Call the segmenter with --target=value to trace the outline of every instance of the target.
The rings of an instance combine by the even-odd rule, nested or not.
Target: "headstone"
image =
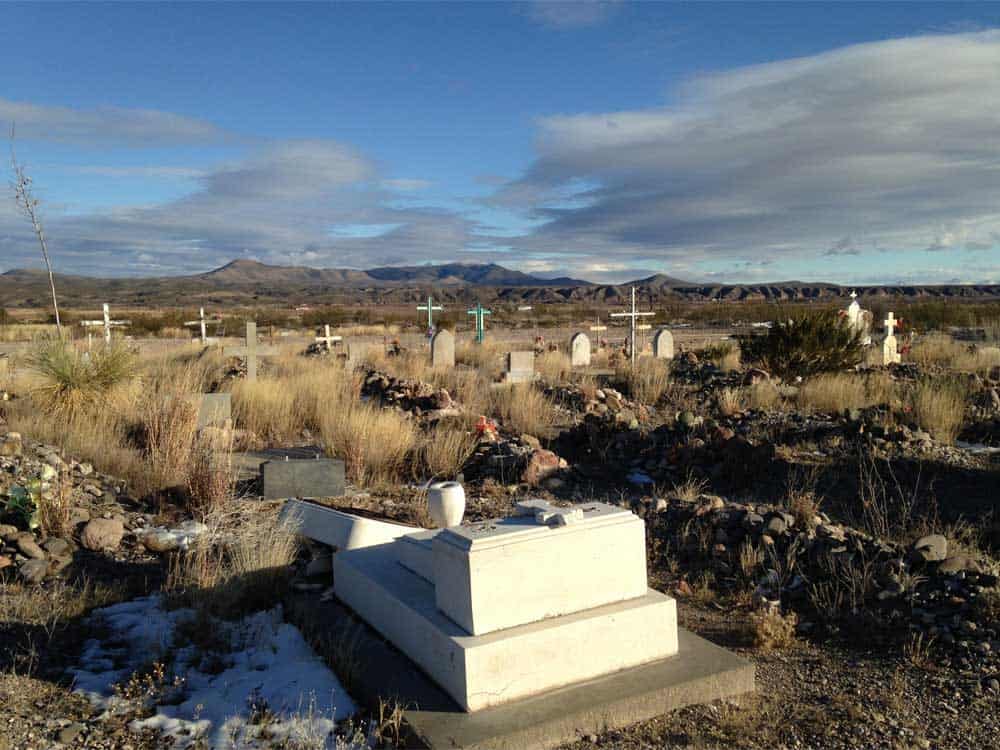
[[[519,383],[530,382],[535,379],[534,361],[535,355],[534,351],[520,351],[508,352],[506,360],[506,370],[504,374],[504,382],[509,383]]]
[[[324,336],[317,335],[314,339],[316,343],[325,348],[326,351],[332,351],[333,345],[342,341],[342,337],[339,335],[331,335],[329,324],[324,324]]]
[[[674,355],[674,343],[672,334],[667,328],[660,328],[654,335],[652,344],[653,352],[653,356],[658,359],[672,359]]]
[[[365,343],[352,342],[347,345],[347,365],[348,369],[354,369],[361,366],[367,356],[369,345]]]
[[[570,338],[570,355],[572,367],[588,367],[591,363],[591,343],[589,337],[584,332],[578,332]]]
[[[893,312],[889,312],[884,323],[886,327],[886,335],[883,341],[882,365],[889,365],[901,362],[901,356],[898,351],[898,343],[895,334],[895,329],[898,324]]]
[[[454,367],[455,363],[455,346],[454,335],[449,331],[445,329],[441,329],[436,332],[431,340],[431,363],[432,367]]]
[[[255,321],[246,321],[246,327],[245,342],[243,346],[237,347],[228,347],[224,349],[224,356],[233,356],[245,358],[247,369],[247,381],[257,381],[257,358],[263,356],[272,356],[278,352],[275,348],[267,345],[259,345],[257,341],[256,326]]]
[[[301,497],[339,497],[345,493],[345,463],[339,459],[318,459],[296,459],[274,460],[263,462],[260,467],[262,494],[265,499]]]
[[[205,427],[223,427],[231,422],[231,393],[225,392],[223,393],[216,393],[196,394],[190,397],[197,410],[197,426],[199,430]]]

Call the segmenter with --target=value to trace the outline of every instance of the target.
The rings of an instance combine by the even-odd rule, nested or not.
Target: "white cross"
[[[622,313],[612,313],[610,317],[625,317],[630,318],[631,337],[630,335],[631,363],[635,365],[637,345],[636,344],[636,331],[641,329],[637,327],[637,318],[645,316],[653,316],[656,312],[638,312],[636,306],[635,287],[631,287],[631,311]],[[644,329],[647,329],[651,326],[645,326]]]
[[[893,336],[895,327],[898,325],[898,321],[894,317],[894,313],[889,311],[887,318],[884,322],[884,324],[886,327],[888,336]]]
[[[324,343],[327,349],[328,350],[332,349],[332,343],[342,341],[342,336],[336,335],[331,336],[329,324],[324,324],[324,336],[317,336],[314,341]]]
[[[244,346],[238,347],[227,347],[224,351],[225,356],[245,357],[247,365],[247,381],[257,381],[257,356],[270,356],[277,353],[276,348],[265,345],[258,348],[256,330],[256,323],[252,321],[246,321],[246,337]]]
[[[204,309],[202,306],[199,310],[199,319],[194,321],[188,321],[183,324],[186,326],[200,326],[200,338],[203,345],[207,343],[207,339],[205,317]]]
[[[853,289],[849,296],[854,300],[856,299],[858,295],[857,294]]]
[[[593,332],[598,332],[607,330],[607,327],[600,324],[600,317],[598,316],[596,320],[596,325],[590,326],[589,330]]]
[[[583,511],[579,508],[562,508],[551,505],[548,501],[537,499],[531,499],[518,502],[515,509],[517,514],[521,516],[533,516],[536,523],[551,526],[564,526],[583,519]]]
[[[520,306],[516,309],[521,312],[532,311],[533,307],[529,305],[527,306]]]
[[[122,327],[130,324],[130,320],[111,320],[109,304],[104,302],[103,307],[103,320],[89,320],[81,321],[81,325],[85,327],[99,326],[103,326],[105,342],[110,345],[111,339],[111,331],[112,327]]]
[[[443,306],[439,305],[434,305],[432,296],[428,295],[426,304],[417,306],[417,311],[426,311],[427,313],[428,335],[432,335],[434,329],[433,322],[433,311],[443,311]]]

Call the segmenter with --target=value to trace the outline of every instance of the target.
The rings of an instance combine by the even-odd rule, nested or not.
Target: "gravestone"
[[[255,321],[246,321],[246,327],[245,342],[243,346],[233,347],[225,347],[223,356],[245,357],[248,381],[257,381],[257,357],[271,356],[277,353],[276,348],[266,345],[259,345],[257,340],[256,325]]]
[[[519,383],[530,382],[535,379],[534,361],[535,355],[534,351],[516,351],[507,353],[506,362],[506,370],[504,374],[504,382],[509,383]]]
[[[570,355],[572,367],[588,367],[591,363],[591,343],[589,337],[584,332],[578,332],[570,338]]]
[[[348,369],[354,369],[361,366],[367,356],[369,345],[364,343],[352,342],[347,345],[347,365]]]
[[[260,467],[262,494],[265,499],[301,497],[341,497],[345,491],[345,463],[339,459],[287,459],[262,462]]]
[[[667,328],[660,328],[654,335],[652,344],[653,350],[653,356],[658,359],[672,359],[674,355],[674,343],[672,334]]]
[[[231,393],[217,393],[195,394],[190,397],[192,403],[197,410],[197,430],[208,426],[217,427],[223,427],[231,422]]]
[[[455,346],[454,335],[449,331],[445,329],[441,329],[434,334],[431,340],[431,363],[432,367],[454,367],[455,363]]]
[[[895,334],[895,329],[898,324],[893,312],[889,312],[884,323],[886,327],[886,335],[883,341],[882,358],[882,364],[887,365],[901,363],[901,356],[898,351],[898,343]]]

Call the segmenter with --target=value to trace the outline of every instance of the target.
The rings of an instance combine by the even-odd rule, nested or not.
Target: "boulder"
[[[18,535],[16,542],[17,547],[24,556],[33,559],[40,560],[44,560],[46,557],[45,551],[38,545],[31,533],[24,532]]]
[[[932,534],[920,538],[914,544],[912,549],[915,559],[922,560],[926,562],[936,562],[945,560],[947,556],[948,546],[948,541],[943,535],[937,534]]]
[[[551,451],[542,449],[533,451],[520,480],[532,486],[536,486],[544,479],[552,475],[560,469],[560,457]]]
[[[116,519],[93,519],[87,523],[81,534],[81,543],[88,550],[102,552],[114,552],[119,546],[124,534],[124,528],[122,522]]]
[[[38,584],[43,581],[48,571],[48,563],[43,560],[34,559],[26,561],[19,566],[18,573],[22,580],[30,584]]]
[[[41,546],[49,555],[58,556],[64,556],[70,553],[71,549],[70,543],[63,538],[53,537],[46,540]]]

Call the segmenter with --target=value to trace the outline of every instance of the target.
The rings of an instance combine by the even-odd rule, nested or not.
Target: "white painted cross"
[[[650,329],[650,325],[637,326],[637,319],[640,317],[655,315],[655,312],[638,312],[636,306],[636,292],[635,287],[631,287],[631,311],[622,313],[612,313],[610,317],[615,317],[619,318],[624,317],[630,318],[630,326],[631,332],[630,339],[630,349],[631,361],[633,365],[635,364],[637,348],[636,331]]]
[[[315,341],[318,343],[323,343],[328,351],[332,349],[333,343],[342,341],[342,336],[336,335],[331,336],[329,324],[324,324],[324,335],[315,337]]]
[[[272,356],[278,352],[275,348],[267,345],[257,346],[256,323],[252,321],[246,321],[246,337],[244,346],[234,347],[228,347],[224,349],[224,356],[245,357],[247,366],[247,381],[257,381],[257,357],[264,356]]]
[[[852,298],[852,302],[854,299],[855,301],[858,296],[856,292],[853,289],[849,296]]]
[[[579,507],[563,508],[554,506],[547,501],[539,499],[530,499],[516,503],[516,513],[521,516],[533,516],[536,523],[551,526],[564,526],[583,519],[583,512]]]
[[[428,295],[427,302],[423,305],[418,305],[416,309],[419,311],[426,311],[427,313],[428,336],[432,336],[434,332],[433,317],[433,311],[443,311],[443,306],[439,305],[434,305],[432,296]]]
[[[894,331],[899,322],[895,318],[893,312],[889,312],[884,324],[886,328],[886,332],[888,336],[894,336]]]
[[[183,324],[186,326],[200,326],[200,340],[203,345],[207,344],[207,338],[205,318],[204,308],[202,306],[199,310],[199,319],[194,321],[188,321]]]
[[[104,332],[104,336],[106,344],[110,344],[111,340],[111,331],[112,327],[123,327],[130,324],[130,320],[111,320],[110,315],[109,303],[103,303],[103,320],[89,320],[81,321],[81,325],[85,327],[103,326]],[[89,331],[88,333],[88,342],[89,340]]]

